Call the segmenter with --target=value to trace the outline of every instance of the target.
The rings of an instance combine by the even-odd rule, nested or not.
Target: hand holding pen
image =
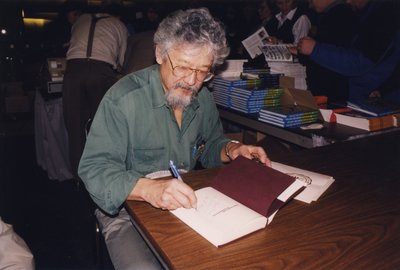
[[[169,162],[170,169],[172,173],[173,176],[177,179],[181,181],[183,181],[183,180],[180,175],[180,174],[173,161],[171,159]]]
[[[183,182],[183,180],[180,174],[173,161],[171,159],[169,162],[170,169],[174,177],[179,180]],[[189,199],[189,200],[191,203],[192,208],[197,208],[197,204],[196,200],[194,201]]]

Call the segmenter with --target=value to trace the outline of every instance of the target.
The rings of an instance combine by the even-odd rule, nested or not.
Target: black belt
[[[88,58],[81,58],[77,59],[73,59],[67,60],[67,63],[86,63],[90,62],[93,63],[105,65],[113,69],[114,69],[112,64],[108,63],[104,61]]]

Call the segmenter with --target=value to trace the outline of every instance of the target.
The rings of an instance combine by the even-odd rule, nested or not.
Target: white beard
[[[168,90],[165,95],[168,105],[169,105],[174,108],[179,108],[184,109],[189,106],[192,101],[194,97],[197,93],[199,89],[197,87],[185,86],[181,83],[177,83],[173,88]],[[181,96],[179,92],[178,88],[182,88],[186,90],[189,90],[193,93],[189,96]]]

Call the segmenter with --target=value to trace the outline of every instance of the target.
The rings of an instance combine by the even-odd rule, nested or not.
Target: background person
[[[297,44],[298,41],[309,34],[311,27],[311,22],[303,8],[299,8],[296,0],[276,0],[275,3],[278,8],[279,12],[272,19],[267,22],[266,29],[267,29],[271,39],[270,38],[271,43]]]
[[[68,135],[69,143],[69,152],[72,170],[75,179],[79,179],[77,172],[79,162],[86,140],[86,132],[101,100],[106,91],[117,81],[119,75],[118,71],[122,66],[124,62],[124,57],[127,44],[128,31],[125,25],[118,17],[119,11],[118,6],[111,4],[105,6],[102,11],[92,14],[85,14],[81,15],[72,28],[72,34],[70,42],[70,46],[66,57],[67,61],[67,65],[63,83],[63,106],[64,118]],[[89,36],[92,22],[95,23],[92,39]]]
[[[390,80],[390,76],[394,73],[400,60],[400,37],[398,13],[399,10],[394,1],[389,1],[349,0],[357,15],[357,23],[352,38],[352,42],[350,48],[346,48],[327,43],[318,42],[314,39],[309,37],[300,40],[297,48],[299,53],[310,56],[313,61],[319,65],[343,75],[347,77],[349,81],[349,100],[355,101],[368,98],[370,94],[378,89],[385,81]],[[391,96],[399,98],[398,93],[399,89],[395,89],[396,91],[387,94],[388,99]]]
[[[13,229],[11,225],[4,222],[0,216],[0,269],[31,270],[35,269],[34,258],[29,248],[25,242]]]
[[[323,43],[327,43],[345,48],[350,47],[353,33],[353,27],[355,24],[356,17],[350,6],[341,0],[311,0],[311,6],[317,13],[314,39],[319,42]],[[311,91],[314,96],[327,96],[329,101],[345,101],[348,97],[348,80],[346,76],[322,66],[310,59],[303,59],[306,64],[306,71],[307,89]]]
[[[66,0],[62,5],[58,17],[53,21],[46,25],[44,29],[43,42],[43,49],[46,54],[46,57],[65,57],[67,51],[69,46],[69,42],[71,37],[71,30],[72,26],[77,20],[82,13],[85,8],[85,6],[78,1]]]

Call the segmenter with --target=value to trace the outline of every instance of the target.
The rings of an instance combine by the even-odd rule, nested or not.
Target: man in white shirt
[[[124,62],[124,57],[127,44],[128,31],[125,25],[118,17],[118,9],[113,5],[109,5],[100,13],[81,15],[72,28],[72,32],[69,49],[66,56],[67,62],[66,72],[64,76],[63,91],[63,102],[64,118],[69,139],[70,160],[73,174],[75,179],[79,179],[77,173],[78,164],[86,141],[86,133],[90,125],[90,121],[93,117],[102,98],[108,89],[117,81],[118,73]]]
[[[276,0],[276,4],[280,11],[275,17],[268,22],[269,35],[271,36],[271,41],[274,43],[296,44],[302,38],[308,35],[311,28],[311,23],[304,10],[298,7],[295,0]]]

